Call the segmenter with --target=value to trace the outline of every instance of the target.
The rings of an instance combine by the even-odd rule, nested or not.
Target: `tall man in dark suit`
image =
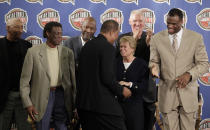
[[[167,30],[163,30],[152,37],[151,42],[151,48],[150,46],[151,53],[149,66],[153,75],[160,78],[159,83],[158,100],[160,112],[162,113],[164,129],[167,130],[195,130],[196,113],[198,109],[198,86],[197,79],[201,76],[208,71],[209,66],[208,57],[205,46],[203,42],[203,38],[200,34],[190,30],[182,28],[183,20],[183,13],[180,9],[174,8],[169,11],[167,18]]]
[[[14,118],[17,125],[18,130],[27,130],[31,129],[30,125],[26,122],[27,117],[27,113],[23,107],[20,96],[19,88],[20,74],[21,76],[22,67],[27,49],[31,47],[31,43],[28,42],[20,38],[23,31],[23,24],[21,20],[17,18],[14,18],[9,20],[6,24],[7,34],[7,36],[3,38],[0,38],[0,61],[1,59],[0,66],[0,84],[1,82],[0,91],[0,130],[9,130],[11,126],[12,120],[12,118]]]
[[[100,33],[97,37],[92,40],[88,41],[82,49],[80,56],[78,70],[78,76],[79,80],[77,98],[76,102],[79,115],[82,124],[83,130],[126,130],[123,117],[123,113],[122,109],[119,104],[115,95],[122,96],[126,98],[131,95],[131,91],[127,88],[119,85],[115,80],[115,69],[114,71],[115,63],[115,49],[113,45],[115,41],[118,37],[119,29],[119,25],[116,21],[112,20],[108,20],[103,23],[101,29]]]
[[[143,31],[143,30],[145,26],[144,16],[142,12],[138,10],[133,10],[130,15],[129,22],[132,32],[130,32],[123,34],[119,36],[117,46],[119,50],[119,41],[121,37],[126,36],[133,36],[135,40],[136,38],[137,45],[136,50],[134,55],[145,60],[147,64],[149,63],[150,53],[150,46],[149,42],[151,38],[152,34],[152,32],[151,30]],[[156,102],[156,84],[151,75],[149,75],[149,81],[148,85],[145,90],[143,95],[144,105],[144,122],[145,120],[144,126],[144,130],[152,130],[155,122],[155,108],[156,108],[154,103]],[[119,52],[118,55],[120,54]]]
[[[82,23],[81,28],[81,35],[79,36],[74,37],[70,38],[64,42],[64,46],[65,46],[73,50],[74,54],[75,62],[77,68],[78,66],[78,60],[81,49],[85,44],[88,41],[94,37],[94,33],[96,32],[96,22],[94,18],[92,17],[87,17],[87,19],[86,17]]]

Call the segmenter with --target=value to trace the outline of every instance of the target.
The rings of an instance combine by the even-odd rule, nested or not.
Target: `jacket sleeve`
[[[160,57],[159,53],[157,49],[157,46],[155,41],[156,41],[154,37],[155,36],[153,36],[150,42],[150,57],[149,66],[150,70],[154,65],[157,69],[159,73],[160,71]]]
[[[23,105],[25,107],[32,106],[32,104],[29,94],[30,96],[30,82],[32,74],[33,68],[33,57],[31,53],[31,48],[29,48],[26,54],[22,70],[20,81],[20,95],[22,99]]]
[[[76,94],[76,83],[75,68],[74,55],[72,50],[69,50],[69,58],[70,56],[69,61],[70,75],[71,80],[70,78],[71,84],[72,85],[71,87],[72,89],[71,88],[72,92],[71,91],[73,103],[73,108],[75,108],[75,104]]]
[[[208,57],[205,46],[203,42],[203,38],[200,34],[199,36],[199,40],[198,38],[196,49],[195,47],[194,61],[194,65],[195,64],[193,68],[192,68],[188,71],[191,75],[192,77],[192,81],[195,80],[196,80],[205,73],[207,73],[210,66],[209,67]]]
[[[105,48],[104,48],[101,53],[100,59],[101,63],[100,61],[100,68],[101,66],[100,70],[101,70],[100,74],[101,76],[101,80],[104,85],[108,87],[108,89],[112,91],[112,92],[118,96],[122,96],[123,87],[117,83],[115,76],[115,69],[114,71],[115,65],[115,50],[113,46],[113,48],[109,47]]]

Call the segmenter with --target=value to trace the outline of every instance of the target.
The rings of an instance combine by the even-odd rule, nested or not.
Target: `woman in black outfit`
[[[118,58],[117,63],[117,69],[116,67],[117,73],[117,80],[120,82],[118,83],[127,87],[131,90],[132,94],[133,95],[129,98],[125,99],[120,99],[120,102],[124,111],[125,115],[125,119],[127,128],[127,130],[144,130],[144,119],[143,100],[142,96],[146,85],[147,87],[149,70],[145,61],[142,59],[135,57],[134,54],[136,47],[136,42],[132,36],[125,36],[120,39],[120,53],[122,57]]]

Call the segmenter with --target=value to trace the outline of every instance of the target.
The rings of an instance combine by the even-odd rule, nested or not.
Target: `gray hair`
[[[129,20],[131,20],[133,16],[138,15],[143,17],[143,21],[144,19],[144,15],[142,11],[138,10],[132,10],[130,14]]]
[[[8,21],[6,23],[7,26],[9,26],[13,25],[18,22],[19,22],[23,23],[20,18],[10,18],[12,19],[8,19]]]

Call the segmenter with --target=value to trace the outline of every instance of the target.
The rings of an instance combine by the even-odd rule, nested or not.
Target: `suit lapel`
[[[49,64],[48,63],[47,54],[46,43],[45,43],[41,45],[39,56],[40,56],[40,63],[41,63],[43,67],[46,72],[47,75],[50,81],[50,79]]]
[[[77,53],[79,54],[81,50],[82,46],[81,36],[78,37],[78,42],[76,42],[78,47],[78,52]]]
[[[169,35],[167,30],[166,29],[163,35],[164,36],[163,39],[163,43],[167,44],[166,45],[166,48],[169,48],[169,50],[172,54],[173,52],[173,55],[177,55],[176,54],[172,46],[171,42],[169,38]]]
[[[59,64],[59,79],[62,79],[62,68],[61,70],[62,65],[61,64],[63,60],[63,59],[62,55],[63,57],[62,52],[62,46],[60,45],[58,46],[58,50]]]

